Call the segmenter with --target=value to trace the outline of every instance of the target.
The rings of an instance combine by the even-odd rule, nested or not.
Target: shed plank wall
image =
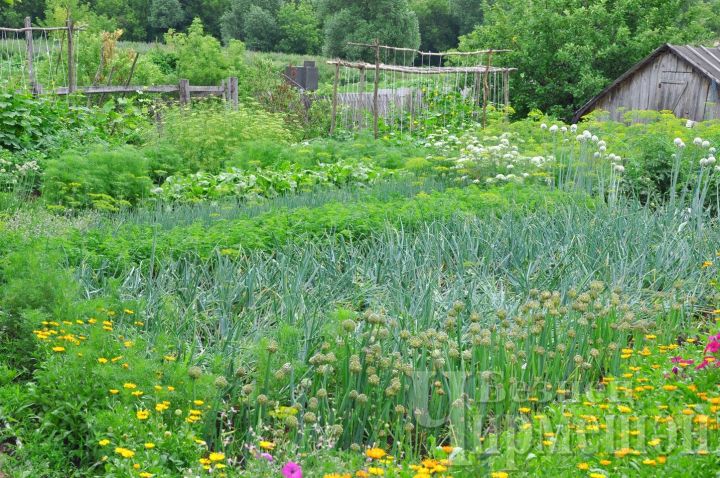
[[[712,82],[705,76],[696,71],[691,65],[671,52],[665,52],[637,71],[598,100],[594,108],[607,111],[613,120],[622,120],[623,113],[630,110],[672,110],[676,116],[697,120],[720,118],[720,101],[717,101],[720,86],[713,87]]]

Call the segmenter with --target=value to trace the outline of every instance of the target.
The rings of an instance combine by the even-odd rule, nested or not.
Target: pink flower
[[[702,363],[695,367],[696,370],[700,370],[705,368],[709,365],[710,361],[709,363],[705,358]]]
[[[711,340],[707,345],[705,349],[705,353],[710,353],[714,354],[720,351],[720,342],[715,338],[717,337],[711,337]]]
[[[260,457],[265,459],[270,462],[273,462],[274,458],[272,455],[266,452],[264,452],[260,454]]]
[[[680,363],[689,365],[694,363],[694,360],[690,359],[684,359],[680,356],[676,356],[671,358],[671,363]]]
[[[296,463],[292,462],[288,462],[281,470],[282,474],[285,478],[302,478],[302,470],[300,466]]]

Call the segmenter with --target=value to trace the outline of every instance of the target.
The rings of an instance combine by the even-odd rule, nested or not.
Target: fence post
[[[335,72],[333,86],[332,109],[331,117],[330,136],[333,136],[336,126],[337,102],[339,76],[340,66],[339,59],[335,66]]]
[[[76,72],[74,62],[75,64],[74,43],[73,31],[74,29],[74,22],[72,19],[68,19],[66,23],[68,34],[68,92],[72,93],[76,91],[77,85]]]
[[[228,81],[229,89],[229,97],[233,110],[238,110],[239,106],[238,83],[238,77],[230,77]]]
[[[179,101],[181,105],[190,105],[190,100],[189,79],[179,79]]]
[[[380,60],[380,46],[379,39],[376,38],[374,43],[375,49],[375,75],[374,82],[373,105],[374,112],[373,113],[373,118],[374,138],[377,139],[378,137],[378,96],[379,82]]]
[[[229,79],[224,79],[222,80],[221,81],[221,86],[223,90],[222,92],[222,96],[224,101],[229,102],[230,99],[229,94]]]
[[[41,93],[41,88],[36,79],[34,67],[34,51],[31,19],[29,16],[24,18],[25,35],[26,43],[28,75],[33,96]]]

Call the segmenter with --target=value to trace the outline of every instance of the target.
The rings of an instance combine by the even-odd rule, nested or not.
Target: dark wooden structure
[[[622,120],[623,113],[630,110],[671,110],[676,116],[696,121],[720,118],[720,104],[718,97],[720,90],[720,48],[712,47],[665,44],[654,51],[647,57],[635,65],[577,111],[572,121],[576,122],[585,115],[596,110],[607,111],[612,120]]]

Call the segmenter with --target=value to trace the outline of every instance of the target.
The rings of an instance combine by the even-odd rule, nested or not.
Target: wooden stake
[[[28,15],[24,21],[27,56],[27,63],[28,73],[31,89],[33,95],[37,95],[42,92],[40,86],[37,82],[34,69],[34,52],[31,19]]]
[[[190,100],[189,79],[180,79],[178,87],[179,87],[179,101],[181,105],[185,106],[190,104]]]
[[[506,121],[508,117],[508,112],[510,105],[510,76],[508,71],[503,71],[504,95],[505,117]]]
[[[339,78],[340,64],[335,64],[335,72],[333,86],[332,108],[331,121],[330,132],[330,136],[333,136],[336,126],[336,120],[338,97],[338,88]]]
[[[228,81],[229,89],[229,97],[233,110],[237,111],[239,107],[238,81],[238,77],[230,77]]]
[[[375,39],[374,45],[375,47],[375,73],[374,82],[373,105],[373,120],[374,138],[377,139],[378,137],[378,98],[379,82],[380,60],[380,46],[379,39]]]
[[[66,24],[67,28],[68,36],[68,90],[71,94],[76,91],[77,85],[76,72],[74,64],[75,62],[73,30],[74,30],[74,23],[72,19],[68,19]]]
[[[486,71],[483,75],[483,106],[482,127],[485,128],[487,120],[487,106],[489,90],[489,71],[491,67],[492,60],[492,56],[493,52],[490,50],[488,58],[488,62],[487,66]]]

